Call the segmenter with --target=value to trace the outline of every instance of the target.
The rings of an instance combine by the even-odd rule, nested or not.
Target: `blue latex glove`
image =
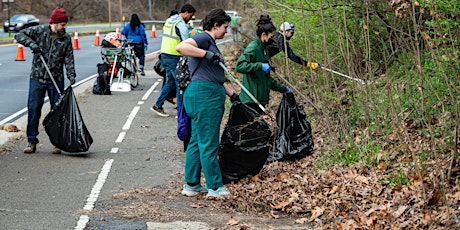
[[[291,91],[289,87],[286,87],[286,91],[287,93],[291,93]]]
[[[269,73],[271,68],[269,64],[267,63],[262,63],[262,69],[265,73]]]
[[[147,51],[148,49],[148,44],[144,44],[144,50]]]

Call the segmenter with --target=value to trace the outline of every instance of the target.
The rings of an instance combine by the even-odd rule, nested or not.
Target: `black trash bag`
[[[219,150],[219,163],[224,183],[228,183],[232,181],[237,181],[249,175],[257,175],[260,171],[265,163],[269,154],[269,145],[273,132],[273,127],[259,115],[257,111],[240,102],[234,102],[230,110],[229,119],[223,132]]]
[[[269,162],[277,160],[294,160],[301,159],[313,153],[314,143],[312,137],[312,131],[310,123],[305,113],[303,105],[297,102],[296,101],[293,93],[284,93],[283,97],[278,109],[276,117],[276,121],[278,129],[275,141],[275,147],[272,154],[267,158]]]
[[[93,141],[93,140],[83,121],[75,96],[72,87],[70,86],[65,90],[64,94],[53,109],[48,113],[44,119],[43,124],[45,130],[49,137],[52,144],[63,151],[72,153],[77,152],[86,152],[89,148]]]
[[[154,65],[154,69],[157,74],[163,77],[166,77],[166,71],[161,64],[160,59],[158,59],[155,63]]]
[[[111,95],[110,84],[110,77],[108,74],[109,63],[100,63],[96,65],[98,70],[98,75],[93,85],[93,94],[106,95]]]

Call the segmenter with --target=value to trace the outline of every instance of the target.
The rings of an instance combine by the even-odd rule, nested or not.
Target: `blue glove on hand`
[[[262,71],[266,72],[264,73],[269,73],[271,68],[269,64],[267,63],[262,63]]]
[[[291,93],[291,91],[289,87],[286,87],[286,91],[287,93]]]
[[[148,49],[148,44],[145,44],[144,46],[144,50],[147,51]]]

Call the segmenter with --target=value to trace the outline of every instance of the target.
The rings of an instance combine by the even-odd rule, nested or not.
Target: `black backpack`
[[[178,86],[181,91],[184,91],[187,87],[189,84],[191,80],[191,78],[198,68],[195,69],[191,75],[190,72],[188,64],[188,60],[187,56],[182,56],[184,57],[181,57],[177,65],[176,70],[176,79],[178,83]]]
[[[190,74],[190,72],[188,64],[188,57],[186,56],[182,56],[184,57],[181,57],[176,67],[176,79],[178,83],[178,86],[181,91],[185,90],[189,84],[192,78],[192,77],[198,69],[200,65],[204,58],[201,59],[198,65],[194,71]],[[207,49],[209,49],[211,45],[211,42],[209,42],[209,45]]]
[[[109,66],[108,63],[100,63],[96,65],[98,70],[98,75],[93,85],[93,94],[107,95],[111,95],[110,84],[110,77],[108,74],[108,70]]]

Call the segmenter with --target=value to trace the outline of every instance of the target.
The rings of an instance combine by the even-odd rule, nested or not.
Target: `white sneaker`
[[[196,186],[191,186],[187,184],[184,184],[183,189],[181,192],[182,195],[189,196],[195,196],[199,194],[200,193],[204,193],[208,191],[207,189],[200,184],[194,185]]]
[[[222,186],[215,190],[211,189],[208,189],[207,199],[221,199],[230,198],[231,196],[230,192],[227,190],[225,186]]]

